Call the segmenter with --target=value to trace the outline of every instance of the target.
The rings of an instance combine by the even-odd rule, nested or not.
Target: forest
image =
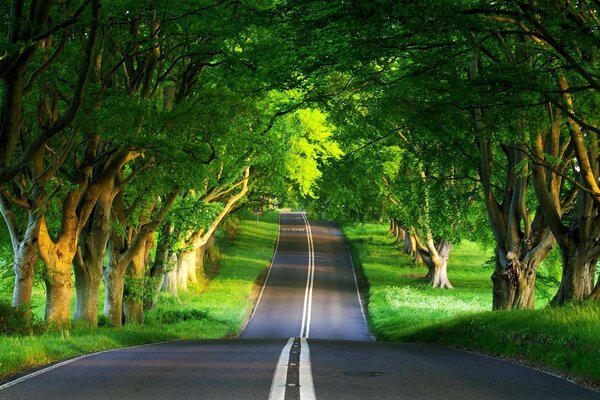
[[[2,285],[10,285],[13,307],[29,320],[34,284],[45,287],[45,322],[65,329],[75,320],[95,328],[101,316],[112,326],[143,323],[144,311],[155,307],[160,290],[174,293],[207,278],[202,267],[216,232],[230,215],[246,210],[258,213],[274,206],[307,209],[317,217],[390,221],[390,229],[417,263],[425,264],[432,287],[453,288],[446,264],[454,245],[464,239],[485,242],[494,249],[493,310],[533,308],[536,270],[555,247],[561,252],[561,275],[551,305],[600,300],[599,260],[600,256],[600,66],[598,62],[600,3],[594,0],[437,1],[277,0],[119,1],[84,0],[38,1],[14,0],[2,2],[0,52],[0,209],[5,223],[0,240]]]

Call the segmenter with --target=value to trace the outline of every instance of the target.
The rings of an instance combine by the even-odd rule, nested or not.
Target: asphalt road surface
[[[263,291],[248,325],[238,340],[179,341],[104,352],[86,356],[38,372],[0,386],[0,400],[19,399],[35,400],[110,399],[144,400],[165,399],[417,399],[431,400],[538,399],[542,400],[600,399],[600,393],[585,389],[557,377],[499,360],[433,345],[373,342],[367,328],[347,246],[339,230],[331,223],[309,223],[303,213],[286,213],[281,216],[278,247]]]

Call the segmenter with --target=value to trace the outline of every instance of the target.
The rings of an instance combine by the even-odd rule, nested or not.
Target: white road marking
[[[310,333],[310,327],[312,311],[312,296],[314,284],[314,272],[315,268],[314,257],[315,259],[314,250],[314,246],[311,227],[305,213],[303,213],[302,216],[304,220],[306,228],[309,255],[308,260],[308,271],[304,302],[301,328],[300,335],[302,337],[308,338]]]
[[[309,347],[306,338],[301,338],[301,347],[300,358],[299,373],[300,395],[300,400],[316,400],[315,390],[314,387],[312,373],[311,363]]]
[[[348,255],[349,256],[353,274],[354,278],[357,295],[363,319],[365,323],[370,336],[373,341],[375,341],[375,338],[370,332],[363,302],[361,297],[360,292],[358,285],[357,278],[355,270],[355,266],[353,262],[352,252],[351,251],[347,239],[344,237],[346,244]]]
[[[280,355],[273,379],[269,395],[269,400],[284,400],[285,398],[286,387],[288,367],[290,353],[291,347],[293,343],[295,338],[291,337],[288,341],[284,347]]]
[[[277,254],[279,244],[281,235],[281,212],[278,218],[278,232],[275,249],[268,269],[267,275],[264,282],[260,293],[254,308],[251,314],[246,323],[246,326],[253,317],[257,310],[263,295],[265,288],[267,285],[275,258]],[[239,332],[243,332],[245,328]]]

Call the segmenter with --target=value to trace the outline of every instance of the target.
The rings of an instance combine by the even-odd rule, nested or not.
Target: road
[[[600,399],[600,393],[585,389],[557,377],[496,359],[434,345],[420,344],[378,343],[373,341],[367,328],[347,246],[338,228],[328,222],[310,223],[303,213],[286,213],[281,216],[279,241],[266,283],[253,314],[240,338],[231,340],[178,341],[105,352],[82,357],[9,383],[0,387],[0,400],[143,399],[274,399],[427,399],[461,400],[468,399],[541,399],[545,400]]]

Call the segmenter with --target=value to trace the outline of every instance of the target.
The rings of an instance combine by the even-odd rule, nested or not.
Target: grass
[[[178,298],[162,294],[157,308],[146,313],[144,325],[128,326],[118,329],[103,327],[92,329],[75,326],[69,331],[59,332],[50,331],[26,336],[0,336],[0,380],[11,376],[44,365],[87,353],[128,346],[180,339],[212,339],[236,336],[252,309],[257,290],[257,283],[268,267],[272,255],[277,232],[277,213],[271,213],[262,217],[258,223],[253,219],[243,219],[234,241],[222,234],[217,239],[222,255],[217,273],[207,286],[180,293]]]
[[[490,252],[471,242],[463,242],[454,249],[450,257],[448,269],[449,278],[455,290],[432,289],[423,279],[426,267],[413,265],[409,257],[401,254],[401,249],[387,233],[387,227],[380,224],[343,224],[343,230],[350,243],[356,265],[361,266],[368,285],[368,301],[369,321],[372,332],[379,340],[390,341],[433,342],[485,353],[509,359],[558,373],[594,387],[600,387],[600,322],[600,304],[573,304],[563,307],[548,307],[549,294],[556,292],[556,281],[550,278],[556,274],[556,268],[548,265],[541,266],[539,271],[547,279],[540,279],[536,288],[536,310],[491,312],[492,294]]]
[[[425,281],[426,268],[422,266],[415,266],[410,257],[401,254],[401,249],[387,233],[387,227],[379,224],[345,224],[342,229],[348,239],[357,265],[361,265],[369,286],[369,301],[370,327],[374,335],[381,340],[397,341],[433,323],[451,320],[460,315],[488,310],[492,303],[491,271],[483,267],[491,255],[474,243],[465,242],[455,248],[451,254],[448,267],[449,278],[455,289],[450,291],[431,288]]]

